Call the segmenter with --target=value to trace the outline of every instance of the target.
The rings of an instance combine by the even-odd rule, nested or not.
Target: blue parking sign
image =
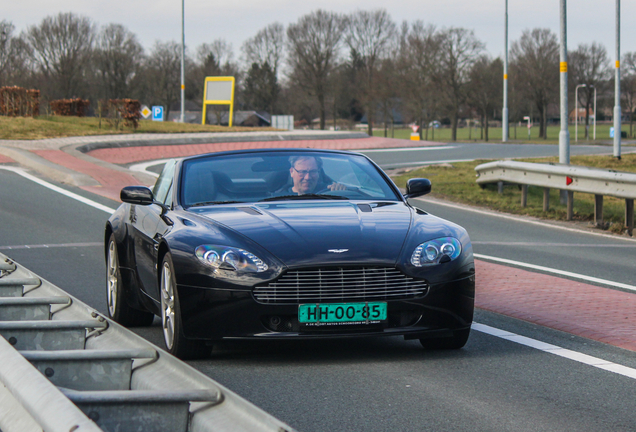
[[[155,121],[163,121],[164,114],[163,113],[163,107],[161,106],[153,106],[152,109],[152,120]]]

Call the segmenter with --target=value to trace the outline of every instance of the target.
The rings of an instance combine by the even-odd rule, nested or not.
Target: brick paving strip
[[[636,352],[636,294],[596,286],[548,275],[478,260],[475,260],[476,268],[476,306],[483,309],[622,348]]]
[[[0,154],[0,163],[14,163],[15,161],[9,157],[5,156]]]
[[[156,159],[180,157],[216,152],[244,149],[283,148],[316,148],[338,150],[354,150],[427,146],[444,144],[439,143],[375,137],[365,138],[320,140],[315,139],[309,140],[267,141],[234,142],[220,143],[171,145],[167,146],[162,145],[127,147],[97,149],[87,152],[91,156],[114,164],[125,164]]]

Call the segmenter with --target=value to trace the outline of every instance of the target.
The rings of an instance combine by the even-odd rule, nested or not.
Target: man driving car
[[[336,182],[329,184],[325,183],[322,177],[322,159],[311,156],[294,156],[290,158],[290,176],[292,180],[292,186],[286,187],[285,191],[291,195],[295,194],[300,195],[310,194],[330,190],[343,190],[347,189],[344,185]]]

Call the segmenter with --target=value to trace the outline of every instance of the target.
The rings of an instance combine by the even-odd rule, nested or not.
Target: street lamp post
[[[587,87],[587,85],[585,84],[580,84],[575,87],[575,142],[578,142],[578,118],[579,114],[578,109],[578,89],[581,87]]]
[[[509,117],[508,100],[508,85],[507,81],[508,77],[508,0],[505,0],[505,52],[503,84],[503,98],[502,121],[502,141],[507,143],[509,132],[509,125],[508,121]]]
[[[614,128],[613,151],[613,156],[619,159],[621,158],[621,115],[622,117],[620,101],[620,0],[616,0],[616,51],[615,74],[615,95],[614,118]]]
[[[595,88],[594,89],[594,119],[593,136],[593,140],[596,140],[596,124],[597,114],[596,110],[597,92],[596,87],[592,85],[591,87]]]
[[[181,105],[180,122],[183,123],[185,122],[185,117],[184,113],[185,105],[185,4],[184,6],[185,0],[182,0],[182,41],[181,64]]]
[[[568,85],[567,44],[567,11],[566,0],[560,0],[560,120],[561,126],[559,136],[559,163],[569,165],[570,163],[570,137],[568,127]]]

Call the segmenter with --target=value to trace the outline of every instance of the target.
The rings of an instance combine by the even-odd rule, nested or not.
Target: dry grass
[[[210,132],[232,132],[277,130],[272,128],[252,127],[230,127],[170,122],[155,122],[147,120],[141,120],[139,126],[136,130],[129,127],[120,127],[119,131],[112,127],[102,118],[100,129],[99,118],[89,117],[80,118],[74,117],[50,116],[40,116],[35,118],[23,117],[8,117],[0,116],[0,139],[8,139],[27,140],[64,137],[119,134],[142,133],[179,133]]]

